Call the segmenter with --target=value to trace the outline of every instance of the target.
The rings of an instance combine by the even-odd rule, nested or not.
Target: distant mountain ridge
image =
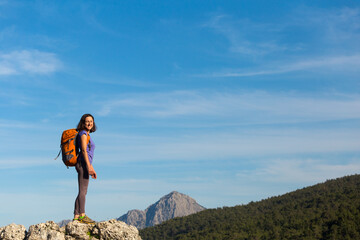
[[[131,210],[122,216],[117,219],[126,223],[134,226],[140,229],[147,227],[156,225],[161,223],[164,221],[177,217],[181,217],[196,213],[206,209],[202,206],[197,203],[194,199],[184,194],[180,193],[176,191],[174,191],[162,197],[161,199],[144,210]]]
[[[69,222],[73,221],[70,219],[65,219],[67,220],[63,220],[57,223],[57,226],[58,224],[60,228],[66,226]]]

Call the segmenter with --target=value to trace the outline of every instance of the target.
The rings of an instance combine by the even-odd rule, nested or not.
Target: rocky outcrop
[[[22,225],[18,225],[13,223],[11,224],[0,228],[0,240],[23,240],[25,237],[26,230],[24,226]]]
[[[109,239],[126,240],[141,240],[137,228],[130,226],[123,222],[112,219],[112,220],[100,222],[91,225],[77,222],[77,221],[68,223],[65,227],[60,228],[55,222],[51,221],[30,226],[27,232],[24,226],[21,225],[11,224],[4,227],[0,228],[0,240],[76,240],[81,239],[86,240],[93,239],[105,240]]]
[[[43,239],[48,240],[46,239],[59,240],[65,240],[65,233],[55,222],[51,221],[47,221],[46,223],[42,223],[30,226],[28,231],[26,235],[26,240],[38,240]]]
[[[87,224],[83,224],[76,221],[70,221],[65,227],[65,231],[66,235],[72,237],[67,239],[69,240],[72,239],[82,239],[87,240],[85,239],[90,239],[94,234],[92,231],[94,227],[94,225]]]
[[[164,221],[177,217],[181,217],[196,213],[206,209],[200,205],[192,198],[184,194],[174,191],[163,197],[159,201],[149,206],[145,211],[139,210],[132,210],[117,219],[119,220],[136,227],[142,229],[146,227],[153,226],[161,223]]]
[[[138,235],[138,231],[136,227],[127,225],[126,223],[125,223],[114,219],[106,222],[100,222],[95,225],[95,230],[94,228],[93,233],[99,235],[101,240],[102,239],[112,239],[141,240],[140,236]]]

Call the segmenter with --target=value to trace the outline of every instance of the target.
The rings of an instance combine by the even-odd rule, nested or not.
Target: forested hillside
[[[143,240],[182,239],[202,239],[206,240],[215,239],[326,239],[360,239],[360,175],[354,175],[328,181],[283,195],[256,202],[252,202],[246,205],[206,210],[186,217],[173,219],[157,226],[143,229],[139,232]]]

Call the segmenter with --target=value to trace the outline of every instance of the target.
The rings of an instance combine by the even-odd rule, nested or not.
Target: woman
[[[78,133],[76,141],[76,145],[80,151],[78,158],[77,163],[75,167],[78,174],[78,182],[79,190],[78,195],[75,201],[74,219],[84,223],[94,223],[95,221],[86,216],[85,211],[85,203],[88,185],[89,183],[89,174],[93,179],[97,179],[97,175],[92,165],[93,158],[94,154],[95,145],[91,138],[88,140],[89,134],[96,131],[96,127],[95,123],[94,118],[91,114],[84,114],[81,118],[78,124],[77,129]]]

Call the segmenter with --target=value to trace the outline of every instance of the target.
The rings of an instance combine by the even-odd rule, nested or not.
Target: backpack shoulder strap
[[[87,145],[89,148],[90,149],[91,149],[90,140],[90,134],[87,134]]]

